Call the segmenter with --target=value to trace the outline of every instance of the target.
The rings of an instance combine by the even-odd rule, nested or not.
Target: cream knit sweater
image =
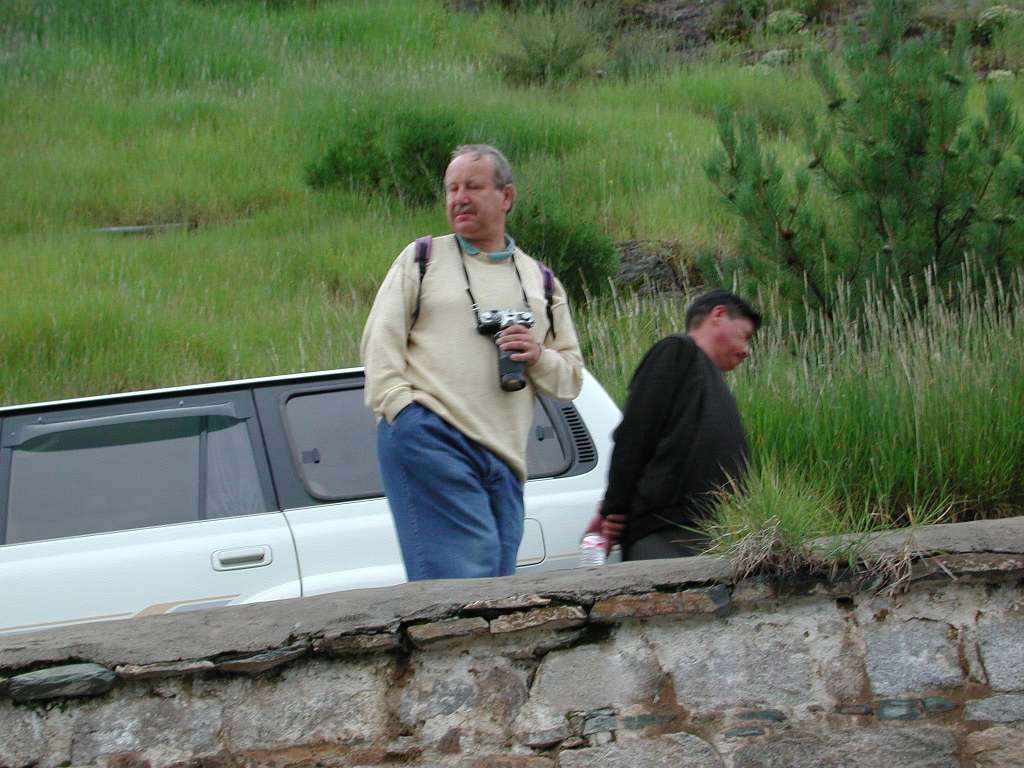
[[[522,481],[526,476],[526,446],[534,413],[534,391],[559,399],[573,399],[579,392],[582,380],[582,356],[563,287],[556,279],[551,303],[557,337],[548,333],[542,275],[535,261],[517,248],[514,255],[535,322],[531,334],[543,346],[540,359],[527,369],[529,386],[518,392],[503,392],[498,383],[497,348],[492,338],[478,333],[460,262],[463,258],[480,311],[495,309],[524,310],[522,292],[511,261],[491,262],[483,254],[461,256],[454,235],[434,238],[430,262],[423,280],[419,318],[412,324],[420,273],[414,257],[415,244],[407,246],[392,265],[377,294],[362,336],[361,355],[366,371],[365,399],[369,409],[390,423],[403,408],[414,401],[423,405],[468,437],[491,450],[509,464]]]

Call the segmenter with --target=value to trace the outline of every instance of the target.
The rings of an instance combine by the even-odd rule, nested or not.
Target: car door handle
[[[213,570],[222,571],[268,566],[273,560],[273,555],[271,547],[267,545],[228,549],[215,551],[211,557]]]

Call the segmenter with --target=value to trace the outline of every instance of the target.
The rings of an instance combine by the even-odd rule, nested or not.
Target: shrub
[[[983,53],[981,63],[989,70],[998,69],[1016,71],[1024,70],[1024,15],[1010,20],[1007,24],[993,33],[990,46]]]
[[[618,255],[611,238],[604,234],[579,202],[568,201],[551,192],[542,193],[534,190],[524,190],[510,217],[508,228],[517,243],[528,253],[546,263],[552,268],[570,295],[580,300],[588,293],[600,293],[605,290],[618,265]]]
[[[991,44],[996,33],[1012,22],[1021,18],[1022,14],[1020,10],[1001,4],[997,4],[982,10],[978,15],[972,34],[973,41],[977,44],[987,46]]]
[[[554,9],[545,8],[517,14],[512,20],[509,43],[497,56],[498,68],[509,82],[519,85],[535,85],[558,86],[565,85],[596,73],[605,60],[607,43],[617,18],[617,9],[609,1],[592,5],[574,2]]]
[[[716,7],[710,33],[711,37],[717,39],[736,40],[741,41],[746,39],[754,28],[756,22],[764,16],[766,8],[765,0],[725,0]]]
[[[351,108],[338,129],[340,136],[321,158],[308,164],[305,170],[306,183],[314,189],[346,188],[370,194],[387,194],[412,207],[435,203],[442,190],[442,178],[452,150],[460,143],[489,143],[498,146],[516,163],[535,153],[557,156],[580,142],[579,129],[572,123],[559,119],[537,120],[535,114],[512,115],[507,104],[500,107],[481,106],[470,113],[457,102],[440,105],[428,102],[417,93],[409,95],[377,97],[372,104]]]
[[[804,14],[794,10],[788,9],[774,11],[767,16],[766,23],[766,29],[770,34],[777,35],[786,35],[795,33],[802,29],[807,23],[807,18]]]
[[[394,195],[407,205],[423,205],[435,201],[441,188],[441,181],[451,151],[460,141],[461,133],[454,117],[446,112],[412,108],[375,121],[369,114],[358,114],[343,128],[342,137],[320,160],[309,164],[306,169],[306,181],[312,188],[321,189],[338,186]]]

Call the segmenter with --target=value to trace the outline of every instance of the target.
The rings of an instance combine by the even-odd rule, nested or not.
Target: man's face
[[[751,342],[755,332],[754,324],[747,318],[742,316],[730,317],[725,306],[720,305],[713,310],[708,319],[711,324],[710,343],[712,360],[721,371],[725,372],[733,370],[749,356]]]
[[[493,246],[495,242],[503,248],[505,216],[511,207],[514,191],[511,185],[499,190],[495,185],[495,175],[492,161],[487,155],[476,159],[471,155],[461,155],[450,163],[445,175],[446,205],[447,218],[452,231],[478,247]]]

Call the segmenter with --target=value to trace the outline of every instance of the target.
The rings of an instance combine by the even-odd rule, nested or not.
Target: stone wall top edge
[[[701,557],[676,560],[624,563],[599,568],[541,573],[499,579],[423,582],[175,615],[82,625],[40,633],[0,637],[0,676],[46,665],[89,661],[112,669],[129,664],[138,666],[245,657],[306,643],[312,650],[323,639],[359,635],[395,634],[404,626],[482,614],[492,616],[518,612],[540,602],[580,606],[588,611],[596,601],[619,596],[678,591],[712,585],[734,585],[730,562],[719,558]],[[888,534],[879,542],[879,553],[895,552],[909,541],[913,551],[943,554],[924,558],[915,565],[914,580],[927,582],[959,574],[973,578],[1006,580],[1024,574],[1024,548],[1024,518],[940,526]],[[810,594],[835,597],[851,594],[850,584],[827,585],[817,579],[796,580],[774,596],[780,598]],[[367,644],[380,651],[394,647],[394,643]]]

